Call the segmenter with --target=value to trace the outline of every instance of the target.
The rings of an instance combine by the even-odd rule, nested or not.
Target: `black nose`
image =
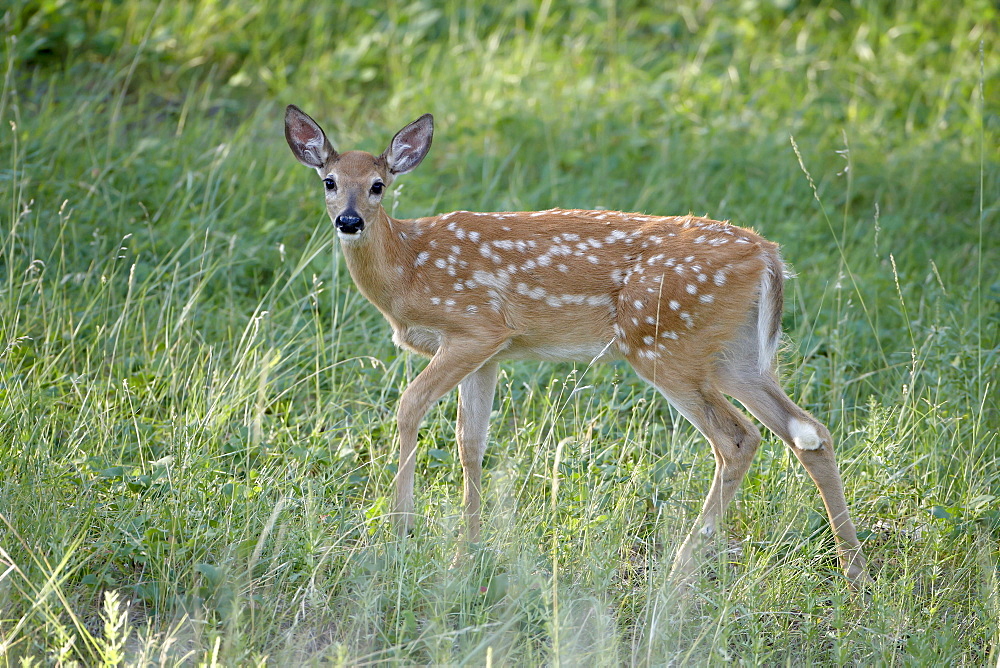
[[[364,222],[360,216],[347,213],[338,216],[335,220],[336,228],[341,232],[348,234],[354,234],[360,232],[364,227]]]

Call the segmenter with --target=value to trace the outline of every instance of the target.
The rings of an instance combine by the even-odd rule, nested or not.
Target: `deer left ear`
[[[428,153],[431,145],[433,133],[433,118],[431,114],[425,114],[399,131],[395,136],[382,156],[386,163],[391,174],[398,175],[407,173],[416,168]]]
[[[287,105],[285,119],[285,132],[286,140],[295,157],[303,164],[318,170],[322,168],[329,158],[337,155],[322,129],[311,117],[294,105]]]

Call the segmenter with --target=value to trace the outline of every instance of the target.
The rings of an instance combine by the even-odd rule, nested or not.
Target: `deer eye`
[[[376,182],[371,185],[370,192],[373,195],[378,196],[382,194],[384,190],[384,183],[380,182]]]
[[[329,191],[336,191],[336,182],[332,177],[328,177],[323,180],[325,187]]]

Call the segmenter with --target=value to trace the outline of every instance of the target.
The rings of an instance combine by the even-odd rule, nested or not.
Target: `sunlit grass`
[[[381,14],[345,2],[329,8],[294,2],[228,6],[76,3],[60,10],[66,36],[7,15],[18,41],[7,41],[0,115],[0,651],[6,662],[293,664],[436,663],[523,664],[816,663],[984,665],[996,662],[1000,645],[997,357],[997,130],[990,86],[997,72],[995,7],[975,1],[953,11],[902,2],[889,15],[876,3],[688,5],[668,13],[636,5],[551,3],[545,16],[516,4],[480,11],[460,3],[391,5]],[[316,183],[294,163],[281,137],[281,108],[292,101],[315,113],[341,148],[382,149],[396,127],[429,110],[439,119],[432,155],[391,192],[389,207],[400,217],[450,210],[599,206],[666,214],[693,211],[754,226],[779,243],[799,277],[788,285],[783,376],[792,397],[829,424],[876,583],[869,601],[849,597],[815,488],[782,445],[768,434],[686,611],[670,605],[665,581],[672,552],[693,521],[711,479],[712,457],[705,441],[625,367],[512,364],[501,375],[486,462],[484,536],[464,569],[450,569],[459,531],[461,470],[454,447],[455,396],[446,397],[424,421],[418,458],[418,531],[400,541],[385,520],[395,466],[393,411],[400,393],[424,363],[392,348],[387,327],[354,288],[336,253]]]

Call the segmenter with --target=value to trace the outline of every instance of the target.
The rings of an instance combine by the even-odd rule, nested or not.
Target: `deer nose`
[[[335,220],[335,225],[337,230],[345,234],[355,234],[361,231],[364,227],[364,222],[361,217],[351,212],[346,212],[338,216]]]

